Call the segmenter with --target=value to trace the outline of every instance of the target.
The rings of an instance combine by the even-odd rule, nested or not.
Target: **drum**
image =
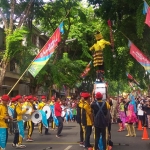
[[[30,114],[31,116],[32,111],[32,107],[30,106],[23,106],[22,108],[23,110],[28,108],[30,110],[26,111],[25,115],[26,114]]]
[[[42,116],[40,112],[39,111],[35,111],[31,116],[31,121],[36,124],[41,122],[42,118]]]

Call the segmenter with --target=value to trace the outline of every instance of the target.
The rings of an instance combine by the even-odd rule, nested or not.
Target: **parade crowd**
[[[27,142],[34,142],[32,135],[36,126],[38,126],[38,130],[40,135],[49,135],[49,129],[57,130],[56,138],[61,138],[61,134],[63,129],[63,123],[76,122],[79,124],[80,135],[80,139],[79,146],[81,146],[85,149],[104,150],[111,150],[113,146],[113,143],[111,139],[111,126],[113,123],[117,123],[119,127],[118,132],[123,132],[126,128],[127,132],[126,136],[136,137],[136,132],[135,127],[137,127],[139,121],[141,121],[143,127],[147,127],[150,128],[150,98],[148,97],[137,96],[133,93],[128,94],[128,96],[124,97],[110,97],[106,100],[102,100],[104,96],[99,92],[92,94],[85,92],[80,93],[80,98],[76,99],[63,99],[52,97],[48,100],[44,95],[40,97],[39,101],[37,97],[31,95],[27,96],[23,96],[19,95],[11,98],[7,95],[3,95],[1,98],[0,109],[0,136],[1,140],[0,145],[0,150],[5,150],[9,134],[14,135],[14,139],[12,142],[12,146],[15,148],[26,148],[26,145],[23,144],[23,140],[25,137]],[[31,115],[37,111],[41,111],[44,106],[49,106],[51,110],[51,114],[49,118],[45,118],[47,126],[45,126],[43,119],[36,123],[30,117],[28,120],[24,120],[24,114],[31,109],[30,114]],[[94,139],[94,145],[91,144],[90,139]],[[14,110],[12,114],[10,114],[10,110]],[[25,135],[25,130],[27,130],[27,135]],[[43,128],[46,130],[43,133]]]

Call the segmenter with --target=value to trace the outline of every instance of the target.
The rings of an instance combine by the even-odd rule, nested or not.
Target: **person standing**
[[[38,105],[38,109],[37,107],[38,110],[42,110],[45,105],[46,107],[46,96],[44,95],[42,96],[41,97],[41,101]],[[39,124],[39,132],[41,136],[42,134],[43,123],[41,121]],[[49,135],[48,130],[48,128],[45,128],[45,135]],[[47,119],[47,122],[49,126],[49,119]]]
[[[59,124],[58,122],[58,127],[56,137],[59,138],[60,138],[61,135],[60,135],[62,131],[63,127],[63,118],[61,117],[62,111],[60,100],[61,99],[57,98],[55,103],[54,110],[55,116],[57,117]]]
[[[24,125],[22,117],[23,114],[26,114],[24,113],[30,109],[27,108],[23,110],[22,108],[22,104],[23,100],[21,95],[18,95],[14,98],[16,98],[17,103],[14,109],[13,123],[15,127],[14,140],[12,146],[18,148],[24,148],[27,146],[23,145],[22,146],[22,142],[25,135],[24,134]]]
[[[8,136],[8,120],[11,119],[13,119],[9,116],[8,112],[8,108],[7,105],[9,101],[9,97],[8,95],[4,95],[1,97],[0,112],[0,138],[1,138],[0,140],[5,142],[1,143],[0,144],[0,150],[4,150],[6,147]]]
[[[28,142],[32,142],[34,140],[31,138],[34,128],[34,124],[31,120],[31,119],[27,121],[28,127],[28,133],[26,141]],[[34,103],[33,96],[31,95],[29,96],[28,97],[28,102],[26,106],[28,106],[32,108],[32,111],[30,113],[31,116],[32,114],[36,109],[33,103]]]
[[[82,96],[83,93],[80,94],[81,98],[77,105],[77,115],[76,120],[77,118],[77,123],[79,124],[80,128],[80,141],[79,145],[82,146],[84,146],[84,134],[83,129],[81,123],[81,109],[83,108],[84,102],[84,98]]]
[[[90,94],[88,93],[84,93],[85,94],[82,94],[83,99],[84,97],[84,104],[82,110],[82,114],[81,123],[85,128],[85,141],[84,145],[87,150],[89,148],[92,147],[90,143],[90,138],[92,131],[93,120],[92,111],[90,104]]]
[[[108,111],[107,105],[105,101],[102,101],[103,95],[99,92],[97,92],[95,96],[96,99],[98,99],[91,104],[91,108],[93,109],[94,113],[94,122],[95,132],[95,136],[94,149],[97,150],[99,149],[98,146],[99,141],[101,133],[102,135],[102,140],[103,146],[103,150],[106,150],[106,128],[108,125],[106,118]]]

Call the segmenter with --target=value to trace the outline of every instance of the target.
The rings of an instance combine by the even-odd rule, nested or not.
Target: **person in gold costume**
[[[105,38],[104,40],[102,35],[98,30],[95,35],[96,42],[91,48],[90,46],[90,51],[93,51],[93,60],[94,58],[93,63],[94,67],[97,67],[98,68],[97,73],[97,79],[99,79],[102,83],[103,79],[104,69],[103,54],[103,49],[104,49],[106,45],[110,45],[112,44],[108,41],[105,40]]]
[[[0,150],[4,150],[6,147],[8,136],[8,125],[9,119],[13,119],[9,116],[8,112],[8,108],[7,105],[9,102],[9,97],[8,95],[4,95],[1,97],[0,112],[0,140],[4,142],[1,142],[0,145]]]

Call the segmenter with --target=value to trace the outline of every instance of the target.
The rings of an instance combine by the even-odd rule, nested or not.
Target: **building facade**
[[[7,94],[15,84],[17,82],[20,77],[20,72],[19,68],[16,63],[12,60],[11,60],[7,67],[7,68],[4,80],[3,81],[2,89],[0,95],[5,94]],[[31,39],[32,44],[37,47],[38,50],[40,51],[40,50],[46,43],[48,39],[48,37],[42,34],[42,32],[36,28],[37,27],[32,26]],[[10,96],[14,96],[18,94],[23,95],[28,95],[30,94],[30,90],[28,84],[29,86],[30,80],[28,77],[28,73],[26,73],[26,79],[22,78],[19,82],[14,88],[10,94]],[[3,28],[0,27],[0,52],[4,51],[5,49],[5,34]],[[23,40],[22,44],[26,44],[24,42]]]

